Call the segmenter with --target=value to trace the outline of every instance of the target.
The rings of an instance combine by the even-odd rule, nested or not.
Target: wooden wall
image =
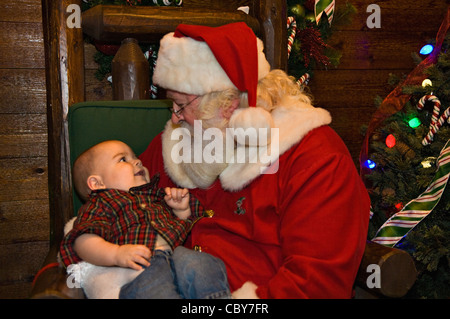
[[[45,64],[40,0],[0,1],[0,152],[0,298],[25,298],[29,295],[30,283],[41,265],[48,249],[49,225],[49,214],[47,176],[47,132],[46,109]]]
[[[0,122],[0,298],[24,298],[28,296],[33,277],[39,269],[48,249],[49,225],[47,173],[47,140],[45,70],[40,0],[17,0],[0,2]],[[329,110],[333,116],[333,127],[343,137],[356,163],[363,137],[359,134],[361,125],[368,123],[375,109],[374,98],[378,95],[385,97],[392,89],[386,85],[389,73],[400,75],[408,74],[414,66],[410,52],[418,51],[425,41],[434,38],[447,8],[447,0],[424,0],[420,1],[402,0],[350,0],[359,10],[352,24],[336,32],[330,44],[343,52],[340,67],[326,71],[317,71],[310,85],[316,104]],[[94,50],[93,45],[85,45],[86,57],[86,97],[91,100],[107,100],[113,97],[108,83],[97,81],[94,76],[96,66],[92,57]],[[366,7],[373,2],[381,7],[381,29],[369,29],[366,25]],[[337,4],[345,1],[337,0]]]

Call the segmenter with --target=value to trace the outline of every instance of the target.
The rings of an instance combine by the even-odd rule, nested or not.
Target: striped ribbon
[[[329,21],[330,25],[333,18],[335,6],[335,1],[333,0],[315,0],[314,12],[316,21],[317,25],[318,24],[320,20],[323,13],[324,12],[325,12],[328,18],[328,23]]]
[[[382,225],[372,240],[373,241],[392,248],[431,212],[439,202],[446,187],[450,174],[450,139],[441,151],[437,161],[437,171],[432,181],[425,191],[417,198],[411,201],[399,212],[395,214]]]

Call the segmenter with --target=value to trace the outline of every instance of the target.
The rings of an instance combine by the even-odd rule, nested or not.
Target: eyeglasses
[[[173,101],[173,103],[177,105],[178,109],[179,110],[174,110],[173,106],[172,108],[171,106],[169,109],[172,113],[176,115],[177,118],[180,118],[182,111],[188,106],[200,97],[200,96],[201,95],[197,96],[190,101],[184,104],[182,104],[180,105]]]

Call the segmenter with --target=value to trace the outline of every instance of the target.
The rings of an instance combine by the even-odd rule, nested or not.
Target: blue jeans
[[[213,299],[217,298],[224,299],[231,298],[225,267],[224,263],[219,259],[208,254],[188,249],[182,246],[179,246],[172,251],[168,251],[156,250],[150,261],[150,266],[145,269],[141,274],[132,281],[121,287],[119,298],[124,299]]]

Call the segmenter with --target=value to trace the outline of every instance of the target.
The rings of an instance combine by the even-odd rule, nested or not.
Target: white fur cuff
[[[257,287],[258,288],[253,282],[247,281],[242,286],[242,287],[236,290],[232,293],[232,298],[235,299],[261,299],[257,296],[256,291]]]

